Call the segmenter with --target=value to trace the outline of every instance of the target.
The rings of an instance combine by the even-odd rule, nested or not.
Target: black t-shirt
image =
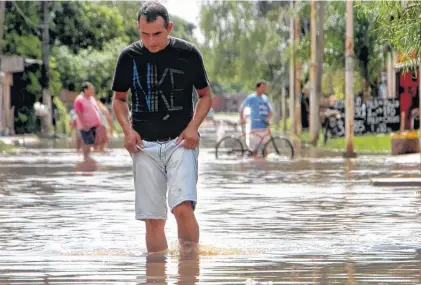
[[[118,59],[113,82],[112,90],[118,92],[125,92],[131,89],[132,99],[132,127],[146,140],[155,140],[160,138],[175,137],[180,134],[192,119],[193,111],[193,88],[202,89],[209,85],[201,54],[195,46],[183,40],[171,37],[165,49],[156,53],[149,52],[140,42],[136,42],[125,48],[121,53]]]

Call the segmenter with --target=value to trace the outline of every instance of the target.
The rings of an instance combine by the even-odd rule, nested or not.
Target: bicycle
[[[218,158],[238,158],[243,157],[246,153],[248,156],[252,156],[260,151],[262,156],[265,157],[270,154],[275,154],[281,157],[284,157],[291,160],[294,158],[294,149],[292,144],[287,138],[280,136],[276,136],[272,135],[270,128],[267,128],[266,134],[262,135],[256,133],[250,132],[250,135],[258,136],[260,140],[255,149],[250,149],[245,142],[246,135],[244,131],[242,135],[238,137],[232,135],[226,136],[220,139],[217,143],[215,147],[215,156],[218,160]]]

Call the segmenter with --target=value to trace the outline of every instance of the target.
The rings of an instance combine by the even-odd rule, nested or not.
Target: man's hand
[[[135,130],[131,129],[132,130],[125,135],[124,144],[125,148],[127,149],[129,153],[135,153],[139,151],[139,149],[135,146],[138,145],[142,148],[144,147],[140,136]]]
[[[195,126],[188,125],[184,131],[180,134],[176,142],[177,145],[180,144],[183,139],[184,139],[184,148],[191,149],[192,149],[198,146],[199,142],[199,136],[197,128],[193,127]]]

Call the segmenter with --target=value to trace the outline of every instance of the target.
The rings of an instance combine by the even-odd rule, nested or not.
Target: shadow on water
[[[167,257],[145,257],[144,225],[134,219],[134,198],[130,156],[121,147],[122,141],[112,141],[111,148],[104,153],[94,153],[97,164],[89,165],[81,163],[81,154],[75,153],[72,143],[67,141],[45,142],[38,146],[0,155],[0,276],[0,284],[259,284],[421,284],[421,228],[419,224],[421,200],[419,189],[408,187],[375,188],[370,185],[370,178],[380,176],[414,176],[419,174],[419,157],[361,156],[353,160],[344,160],[338,153],[305,153],[303,149],[294,161],[280,161],[275,158],[263,159],[246,158],[233,161],[215,160],[211,141],[203,137],[199,158],[198,203],[196,213],[201,229],[201,246],[198,255],[183,255],[176,247],[177,236],[176,223],[173,217],[169,217],[166,228],[171,248]]]

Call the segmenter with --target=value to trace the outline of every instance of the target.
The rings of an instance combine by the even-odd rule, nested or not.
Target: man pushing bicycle
[[[272,107],[269,101],[269,98],[264,94],[267,89],[267,85],[265,81],[261,80],[256,83],[255,88],[255,92],[247,96],[246,98],[240,107],[240,123],[242,126],[246,136],[246,143],[249,148],[253,150],[253,156],[256,156],[259,150],[258,148],[259,144],[263,146],[270,137],[266,135],[269,133],[269,125],[273,114]],[[245,117],[245,108],[249,108],[250,114],[251,126],[245,132],[244,127],[246,122]],[[262,136],[265,140],[262,142],[261,140]]]

